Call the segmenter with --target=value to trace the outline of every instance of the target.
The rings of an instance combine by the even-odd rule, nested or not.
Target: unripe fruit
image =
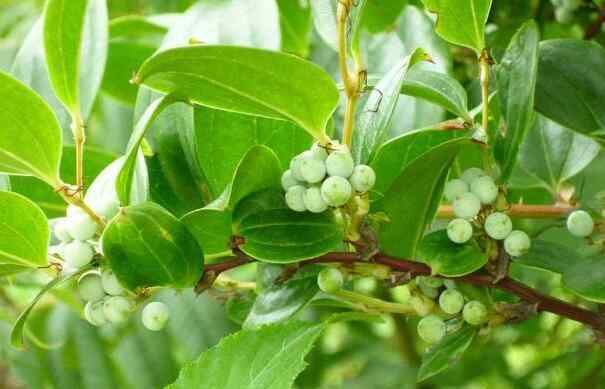
[[[464,306],[463,313],[463,319],[469,324],[473,325],[478,326],[484,323],[487,319],[488,314],[487,309],[484,304],[478,301],[470,301]]]
[[[556,8],[555,11],[555,18],[557,22],[563,24],[567,24],[573,21],[574,14],[573,10],[570,9],[565,7],[560,7],[562,8]]]
[[[461,179],[455,179],[450,181],[445,185],[444,192],[445,197],[449,202],[453,202],[457,197],[465,193],[469,192],[469,186],[466,182]]]
[[[102,282],[101,274],[96,270],[92,270],[85,273],[79,278],[78,283],[78,291],[82,299],[86,301],[96,301],[100,300],[105,296],[105,292],[103,287]]]
[[[486,233],[493,239],[498,240],[502,240],[509,236],[513,228],[511,219],[507,215],[503,213],[498,212],[494,212],[487,217],[484,226]]]
[[[344,282],[343,274],[336,268],[331,267],[323,269],[319,274],[317,280],[320,290],[326,293],[334,293],[341,289]]]
[[[471,185],[474,180],[485,175],[484,171],[478,168],[471,168],[462,173],[461,179],[467,183],[469,185]]]
[[[442,286],[443,285],[443,281],[442,279],[426,276],[421,276],[417,277],[417,282],[419,286],[423,286],[430,288],[438,288]]]
[[[303,186],[298,185],[292,187],[287,190],[285,197],[286,203],[291,210],[298,212],[302,212],[306,211],[306,206],[305,206],[303,197],[306,190]]]
[[[169,312],[168,308],[164,303],[160,302],[151,302],[145,306],[142,312],[142,322],[144,326],[148,329],[152,331],[158,331],[162,330],[165,326],[168,320],[169,316]]]
[[[292,174],[292,171],[289,169],[282,174],[281,181],[282,188],[286,191],[295,186],[300,185],[300,182],[295,179]]]
[[[93,248],[87,243],[76,240],[65,245],[63,251],[64,259],[67,265],[72,268],[80,268],[88,264],[92,261],[94,254]]]
[[[125,290],[118,280],[114,272],[110,269],[104,269],[101,274],[102,286],[105,292],[106,293],[113,296],[116,296],[124,294]]]
[[[328,153],[325,146],[320,145],[317,141],[312,146],[310,150],[311,153],[313,157],[322,161],[326,160],[328,156]]]
[[[97,229],[97,225],[88,215],[84,214],[80,214],[69,217],[67,220],[67,228],[70,235],[76,240],[85,241],[93,238],[96,233]]]
[[[314,157],[311,153],[303,157],[300,162],[300,172],[305,181],[311,184],[319,183],[323,180],[326,174],[326,167],[324,162]]]
[[[103,311],[108,321],[112,323],[122,323],[128,320],[130,314],[132,310],[134,305],[132,301],[124,297],[120,296],[113,296],[105,299],[103,303]]]
[[[418,286],[421,292],[427,297],[431,299],[436,299],[439,294],[439,290],[436,288],[429,287],[425,285],[422,284],[418,285]]]
[[[337,176],[345,178],[349,178],[353,172],[354,168],[354,162],[350,152],[347,147],[343,147],[329,154],[326,160],[326,166],[328,175],[333,176]]]
[[[355,280],[353,284],[353,289],[357,292],[362,294],[371,295],[376,291],[378,284],[376,279],[372,277],[360,277]]]
[[[435,306],[434,302],[432,300],[425,297],[417,296],[412,296],[410,303],[413,308],[419,316],[427,316],[432,311]]]
[[[447,234],[449,239],[453,242],[459,244],[465,243],[471,239],[473,234],[473,229],[471,223],[464,219],[454,219],[448,224],[447,229]]]
[[[409,285],[401,285],[396,287],[395,287],[390,290],[390,293],[393,300],[399,303],[408,303],[412,297]]]
[[[351,185],[345,178],[338,176],[330,177],[324,181],[321,187],[321,193],[324,200],[329,206],[338,207],[342,206],[348,202],[352,194],[352,189]]]
[[[87,321],[91,324],[95,326],[101,326],[107,323],[107,319],[104,313],[103,305],[104,307],[104,301],[89,301],[84,308],[84,316]]]
[[[523,255],[528,252],[531,246],[531,241],[528,235],[524,231],[515,230],[505,239],[504,244],[505,251],[512,257],[518,257]]]
[[[456,216],[460,218],[467,219],[472,219],[477,216],[481,208],[481,204],[479,199],[473,194],[468,192],[461,195],[454,200],[453,205],[453,211]]]
[[[426,342],[432,344],[437,343],[445,336],[446,332],[446,325],[444,321],[439,317],[434,315],[430,315],[421,319],[419,323],[417,328],[419,336]]]
[[[586,237],[592,234],[594,229],[594,222],[590,214],[583,210],[576,210],[569,215],[567,219],[567,228],[572,235],[579,237]]]
[[[303,199],[304,205],[306,209],[313,213],[321,213],[325,211],[328,207],[327,203],[324,200],[321,194],[321,189],[315,186],[306,189],[303,195]]]
[[[67,219],[63,219],[56,222],[53,229],[55,237],[60,241],[63,242],[69,242],[73,240],[73,237],[69,234],[68,227],[68,223]]]
[[[364,193],[369,191],[375,184],[376,180],[376,175],[374,171],[370,166],[364,165],[357,165],[354,169],[352,174],[349,180],[353,188],[357,192]]]
[[[296,156],[291,160],[290,165],[290,170],[294,179],[303,183],[304,179],[300,170],[301,164],[300,165],[304,153]]]
[[[439,300],[439,304],[441,308],[445,313],[453,315],[459,313],[463,309],[464,305],[464,298],[462,294],[458,291],[454,289],[447,289],[440,294]]]
[[[498,188],[492,178],[488,176],[483,176],[475,179],[471,184],[471,192],[478,197],[482,204],[491,204],[495,202],[498,196]]]

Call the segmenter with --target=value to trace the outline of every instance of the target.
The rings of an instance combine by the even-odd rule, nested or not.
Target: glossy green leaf
[[[283,51],[293,53],[303,57],[307,57],[309,53],[310,40],[312,27],[311,10],[308,3],[288,0],[277,0],[280,18],[281,41],[281,47]]]
[[[336,107],[338,100],[338,90],[329,75],[316,65],[293,56],[264,50],[229,46],[200,45],[170,49],[159,53],[144,63],[136,76],[136,81],[152,89],[165,93],[176,93],[195,103],[219,109],[253,115],[294,121],[315,137],[322,140],[326,139],[326,125]]]
[[[117,277],[123,285],[132,290],[142,287],[159,286],[169,286],[177,288],[184,288],[193,286],[201,277],[203,265],[203,252],[185,226],[177,219],[158,205],[151,203],[142,204],[122,208],[118,216],[114,218],[104,231],[103,238],[103,251]]]
[[[5,264],[0,264],[0,278],[14,275],[31,270],[31,267],[27,266],[14,265],[10,264],[4,265]]]
[[[449,239],[445,230],[442,230],[431,233],[423,238],[418,248],[418,258],[430,266],[433,274],[451,277],[458,277],[472,273],[482,268],[488,261],[488,255],[474,242],[463,244],[458,244],[454,243]]]
[[[594,137],[602,144],[605,143],[605,109],[601,103],[605,98],[605,48],[594,42],[566,39],[545,41],[540,44],[539,69],[536,91],[536,110],[545,116],[577,132]]]
[[[62,136],[61,129],[56,117],[48,105],[33,91],[7,74],[0,72],[0,124],[0,172],[18,175],[32,175],[44,181],[54,188],[60,186],[59,171],[59,164],[61,156],[61,142]]]
[[[447,335],[442,341],[430,348],[428,352],[422,356],[422,363],[419,369],[417,378],[418,382],[423,381],[431,377],[444,371],[460,360],[464,353],[472,343],[477,333],[477,329],[471,326],[467,325],[460,329]]]
[[[379,0],[366,0],[366,4],[363,16],[363,26],[373,33],[386,31],[393,27],[396,23],[397,19],[408,2],[407,0],[391,0],[387,2]]]
[[[343,228],[336,221],[332,212],[326,212],[321,214],[299,213],[284,209],[265,211],[253,214],[242,220],[237,233],[245,239],[245,243],[240,248],[247,254],[263,262],[280,263],[290,263],[316,257],[335,249],[343,241]]]
[[[520,146],[527,132],[531,128],[534,118],[534,99],[538,69],[538,58],[540,34],[536,22],[530,21],[521,28],[514,37],[497,69],[498,95],[503,117],[506,124],[506,135],[498,139],[495,149],[495,155],[501,167],[501,181],[505,182],[511,174],[516,163]]]
[[[461,139],[443,143],[433,148],[417,158],[406,166],[386,191],[383,198],[379,200],[376,208],[386,213],[390,221],[382,226],[379,232],[380,246],[386,253],[404,258],[415,258],[417,248],[428,224],[432,221],[441,199],[442,191],[450,168],[460,149],[468,140]]]
[[[576,259],[576,261],[572,266],[568,266],[563,275],[563,285],[576,294],[590,301],[601,303],[605,303],[605,284],[603,281],[605,278],[605,262],[602,254],[586,258]]]
[[[229,247],[230,238],[232,234],[232,227],[231,229],[232,217],[231,212],[220,210],[204,208],[187,213],[180,220],[185,224],[200,246],[203,247],[206,256],[214,254],[223,253],[231,249]]]
[[[275,187],[253,193],[242,199],[233,210],[233,222],[234,228],[237,228],[243,219],[253,214],[260,212],[269,210],[286,209],[288,208],[285,201],[285,196],[282,187],[276,188]]]
[[[244,330],[225,338],[216,346],[203,354],[195,361],[185,365],[175,383],[167,387],[168,389],[193,388],[218,389],[285,389],[291,387],[296,377],[306,366],[304,359],[324,328],[325,324],[311,324],[293,321],[283,324],[276,324],[263,327],[257,330]]]
[[[478,55],[486,47],[485,40],[485,28],[492,4],[492,0],[422,0],[428,10],[437,14],[438,18],[437,22],[436,31],[442,38],[451,43],[467,47],[474,50]]]
[[[524,255],[514,260],[514,264],[534,268],[542,269],[561,274],[563,274],[570,263],[575,263],[578,255],[564,245],[555,242],[536,239],[538,240],[532,240],[530,251]]]

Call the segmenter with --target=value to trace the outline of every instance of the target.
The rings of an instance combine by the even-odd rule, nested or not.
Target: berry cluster
[[[466,243],[473,238],[473,223],[477,227],[482,228],[489,238],[499,241],[504,241],[504,249],[512,257],[518,257],[524,254],[530,249],[531,241],[529,237],[525,232],[518,230],[513,230],[512,220],[505,213],[494,211],[493,205],[498,198],[499,190],[493,179],[477,168],[471,168],[463,173],[461,177],[450,181],[446,184],[444,192],[446,199],[452,203],[453,212],[457,218],[451,221],[447,227],[447,235],[452,242],[460,244]]]
[[[294,157],[291,161],[289,169],[284,172],[281,179],[282,187],[286,191],[285,198],[288,207],[297,212],[309,211],[315,213],[322,213],[330,207],[340,207],[348,203],[355,193],[366,194],[374,185],[377,178],[372,168],[366,165],[356,165],[347,146],[333,142],[326,146],[316,143],[308,150]]]

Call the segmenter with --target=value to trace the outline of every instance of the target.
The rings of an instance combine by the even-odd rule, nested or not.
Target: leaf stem
[[[361,305],[371,311],[376,311],[380,313],[393,313],[404,314],[408,315],[417,313],[412,306],[405,304],[401,304],[389,302],[352,291],[342,289],[332,294],[346,301]]]
[[[483,151],[483,159],[484,169],[489,173],[491,170],[491,166],[489,144],[489,135],[488,131],[489,123],[489,94],[490,72],[490,66],[492,62],[488,49],[484,49],[479,57],[481,90],[482,98],[482,130],[485,143]]]
[[[74,138],[76,158],[76,185],[78,189],[78,193],[76,195],[81,198],[83,197],[84,185],[84,147],[86,139],[85,132],[85,124],[78,110],[75,114],[72,114],[72,119],[71,130]]]
[[[68,185],[64,184],[57,188],[56,192],[60,194],[66,203],[73,205],[79,208],[87,214],[98,226],[102,231],[106,226],[106,224],[102,217],[97,214],[83,199],[78,193],[78,191],[75,193],[70,192]]]

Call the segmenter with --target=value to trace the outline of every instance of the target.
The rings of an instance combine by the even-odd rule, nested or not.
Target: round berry
[[[121,296],[112,296],[106,298],[103,302],[103,311],[108,321],[112,323],[122,323],[128,320],[130,314],[134,306],[133,302],[129,299]]]
[[[333,176],[337,176],[347,178],[351,176],[353,172],[354,168],[354,162],[350,152],[347,148],[343,146],[337,150],[329,154],[326,160],[326,166],[328,175]]]
[[[455,215],[459,218],[468,219],[472,219],[477,216],[477,215],[481,209],[481,205],[480,200],[473,194],[469,192],[464,193],[456,198],[453,203],[453,211]]]
[[[494,181],[491,177],[487,176],[483,176],[475,179],[471,184],[471,192],[478,197],[482,204],[491,204],[495,202],[498,196],[499,191]]]
[[[511,219],[505,214],[500,212],[494,212],[487,217],[485,221],[484,227],[487,234],[493,239],[498,240],[502,240],[509,236],[513,228]]]
[[[303,212],[307,210],[305,206],[303,197],[306,190],[303,186],[298,185],[292,187],[287,190],[285,197],[286,203],[289,208],[294,211],[299,212]]]
[[[441,308],[445,313],[453,315],[458,313],[463,310],[464,304],[464,297],[460,292],[455,289],[448,289],[443,291],[439,297],[439,304]]]
[[[76,240],[65,245],[63,249],[64,260],[69,267],[78,269],[88,264],[92,261],[94,254],[93,248],[88,243]]]
[[[107,220],[110,220],[118,214],[120,207],[120,202],[113,198],[104,198],[95,204],[91,204],[91,206],[95,212],[103,217]]]
[[[460,178],[464,181],[469,185],[471,185],[474,180],[485,175],[484,171],[478,168],[470,168],[464,172]]]
[[[85,241],[93,238],[97,230],[97,226],[95,222],[86,214],[79,214],[69,217],[67,220],[67,228],[70,235],[76,240]]]
[[[304,178],[300,170],[301,164],[302,159],[304,158],[303,153],[296,156],[291,160],[290,165],[289,167],[292,174],[292,177],[296,180],[300,182],[304,182]]]
[[[290,188],[295,186],[300,185],[300,182],[295,179],[292,174],[292,171],[289,169],[282,174],[281,180],[281,184],[284,191],[288,191]]]
[[[84,212],[81,208],[74,205],[69,205],[66,210],[66,214],[67,218],[69,218],[80,214],[84,214]]]
[[[95,326],[101,326],[107,323],[107,319],[103,310],[104,302],[102,301],[88,301],[84,308],[84,316],[87,321],[91,324]]]
[[[369,295],[373,294],[376,290],[378,286],[378,282],[377,282],[376,278],[370,277],[360,277],[355,280],[353,284],[353,289],[357,292],[362,294]]]
[[[570,9],[565,7],[560,7],[562,8],[556,8],[555,11],[555,18],[558,23],[565,24],[571,23],[573,20],[574,14],[573,10]]]
[[[518,257],[523,255],[527,253],[531,246],[531,241],[528,235],[524,231],[515,230],[505,239],[504,244],[505,251],[512,257]]]
[[[444,192],[445,197],[449,202],[453,202],[456,198],[465,193],[469,192],[469,185],[464,180],[460,179],[455,179],[450,181],[445,185]]]
[[[326,174],[326,166],[324,162],[316,158],[311,154],[304,156],[300,161],[300,172],[305,181],[311,184],[319,183],[323,180]]]
[[[418,333],[421,339],[428,343],[432,344],[437,343],[445,336],[446,332],[446,325],[444,321],[439,317],[435,315],[430,315],[421,319],[417,326]]]
[[[164,303],[160,302],[151,302],[145,306],[142,312],[142,322],[144,326],[148,329],[152,331],[158,331],[162,330],[165,326],[168,320],[169,316],[169,312],[168,308]]]
[[[338,176],[332,176],[324,181],[321,187],[321,193],[324,200],[329,206],[339,207],[347,203],[351,197],[352,193],[352,189],[351,185],[345,178]]]
[[[399,303],[409,303],[412,296],[411,291],[409,285],[401,285],[396,287],[395,287],[390,290],[391,296],[393,300]]]
[[[374,171],[370,166],[364,165],[357,165],[354,169],[352,174],[349,180],[353,188],[357,192],[364,193],[369,191],[375,184],[376,180],[376,175]]]
[[[434,304],[432,300],[425,297],[420,296],[416,295],[411,297],[410,303],[413,308],[419,316],[426,316],[434,309]]]
[[[85,273],[79,278],[78,283],[78,291],[82,299],[86,301],[96,301],[100,300],[105,296],[105,292],[103,287],[102,282],[101,274],[96,270],[92,270]]]
[[[320,145],[317,141],[312,146],[310,150],[311,153],[313,157],[322,161],[326,160],[328,156],[328,153],[325,146]]]
[[[344,282],[343,274],[336,268],[331,267],[323,269],[319,274],[317,280],[320,290],[326,293],[332,293],[336,292],[341,289]]]
[[[592,234],[594,229],[594,223],[593,219],[590,214],[583,210],[576,210],[569,215],[567,219],[567,228],[572,235],[579,237],[586,237]]]
[[[447,235],[450,240],[455,243],[460,244],[465,243],[471,239],[473,234],[473,229],[471,223],[464,219],[454,219],[448,224],[447,229]]]
[[[303,195],[303,201],[306,209],[313,213],[321,213],[325,211],[328,207],[327,203],[324,200],[321,194],[321,190],[318,186],[314,186],[306,189]]]
[[[68,230],[68,223],[67,219],[61,219],[54,224],[53,229],[54,234],[57,239],[62,242],[69,242],[73,240],[73,238],[70,234]]]
[[[487,309],[484,304],[478,301],[470,301],[464,306],[463,311],[463,319],[469,324],[473,325],[478,326],[484,323],[487,319],[488,314]]]
[[[115,296],[124,295],[125,290],[120,283],[117,278],[115,274],[111,269],[107,268],[102,271],[101,275],[102,285],[105,292],[110,295]]]

